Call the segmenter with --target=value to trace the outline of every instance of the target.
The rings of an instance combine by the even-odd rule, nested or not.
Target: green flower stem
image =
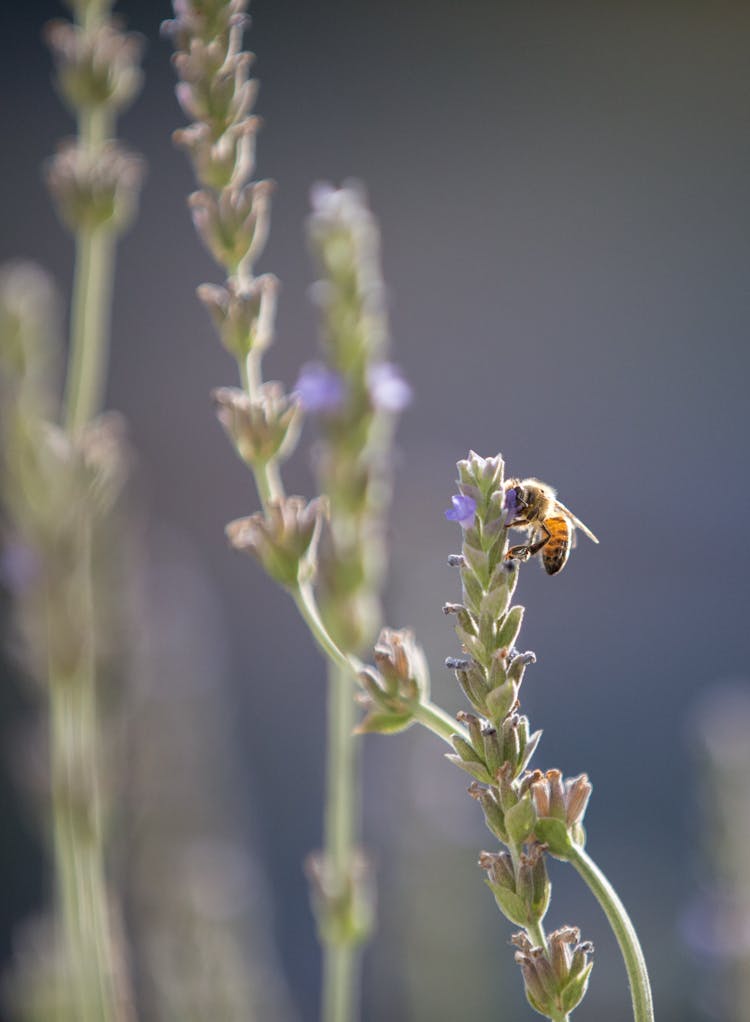
[[[64,426],[70,433],[78,433],[101,409],[106,377],[110,307],[114,268],[115,239],[113,233],[103,227],[95,230],[81,230],[76,237],[76,264],[71,314],[70,342],[64,411]]]
[[[354,701],[348,664],[330,662],[328,672],[328,709],[324,854],[323,866],[327,892],[334,907],[338,902],[347,913],[347,901],[353,896],[352,886],[355,868],[356,836],[359,829],[359,742],[353,733],[356,722],[356,706]],[[352,1022],[357,1016],[358,937],[353,926],[344,925],[339,933],[337,927],[331,927],[328,934],[323,929],[323,980],[321,1017],[324,1022]]]
[[[291,595],[302,617],[319,647],[328,658],[343,668],[348,676],[356,680],[365,666],[357,657],[343,652],[334,642],[322,621],[312,589],[307,583],[291,590]],[[467,743],[470,739],[468,731],[445,711],[428,699],[420,704],[415,714],[416,721],[445,741],[452,748],[451,735],[459,734]]]
[[[545,932],[541,921],[528,924],[525,928],[528,936],[533,945],[543,948],[546,952],[548,946]]]
[[[80,539],[80,621],[85,647],[76,670],[71,673],[52,661],[49,666],[50,730],[54,843],[65,952],[69,959],[72,996],[82,1022],[113,1022],[119,1014],[104,862],[101,799],[99,788],[100,760],[95,661],[91,531],[87,522]],[[114,269],[115,234],[106,227],[77,231],[66,387],[62,418],[68,433],[77,434],[101,411],[109,346],[109,325]],[[81,111],[78,118],[79,143],[93,151],[102,147],[112,129],[112,113],[101,108]],[[107,5],[99,0],[89,0],[78,20],[87,28],[95,27],[107,14]],[[54,601],[48,601],[48,616],[52,621],[55,611]]]
[[[442,739],[452,747],[451,736],[458,735],[467,741],[471,741],[467,730],[454,718],[440,707],[428,700],[424,700],[420,705],[415,714],[416,721]]]
[[[582,848],[576,847],[568,859],[584,880],[602,907],[619,944],[624,959],[630,987],[634,1022],[654,1022],[653,1003],[645,959],[633,925],[620,899],[605,876]]]
[[[80,590],[76,595],[80,608],[83,645],[74,668],[49,660],[51,786],[53,837],[64,952],[68,969],[70,994],[81,1022],[109,1022],[118,1018],[116,981],[103,857],[103,842],[99,780],[99,740],[96,704],[91,577],[91,530],[87,523],[81,531],[77,571]],[[47,616],[52,630],[57,609],[54,596],[47,598]]]
[[[115,233],[105,225],[96,229],[82,229],[76,233],[76,252],[64,410],[64,426],[70,432],[77,432],[98,413],[102,405],[109,346],[109,324],[114,273]],[[108,110],[98,108],[81,112],[78,119],[78,132],[81,146],[93,151],[101,148],[111,132],[112,118]],[[96,19],[100,4],[89,3],[83,16],[87,24]]]

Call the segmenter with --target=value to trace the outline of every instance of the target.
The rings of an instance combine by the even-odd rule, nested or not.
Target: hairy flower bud
[[[240,188],[252,172],[254,161],[255,140],[259,124],[258,117],[248,117],[237,123],[231,125],[216,139],[205,122],[197,122],[172,133],[176,144],[188,152],[199,181],[205,188],[219,191],[227,187]]]
[[[67,102],[74,110],[108,107],[115,112],[130,104],[141,87],[142,73],[137,66],[143,48],[141,38],[134,34],[121,32],[118,21],[110,18],[92,30],[61,20],[54,20],[46,26],[46,40],[56,61],[60,91]]]
[[[262,250],[267,237],[270,213],[271,182],[262,181],[239,188],[225,188],[218,196],[211,191],[203,190],[193,193],[189,198],[194,225],[205,245],[217,262],[234,274],[242,263],[252,264]]]
[[[162,32],[173,39],[176,49],[184,51],[198,43],[205,45],[212,41],[223,43],[219,48],[219,55],[224,59],[231,43],[236,41],[231,38],[233,34],[239,34],[244,26],[247,0],[175,0],[174,7],[175,18],[162,22]]]
[[[177,97],[186,115],[209,126],[214,139],[218,137],[234,124],[245,118],[253,108],[258,92],[257,81],[247,79],[253,58],[251,53],[242,52],[228,56],[219,67],[215,67],[215,56],[221,49],[214,40],[207,48],[195,43],[188,53],[177,53],[173,61],[181,81],[176,90]]]
[[[219,333],[223,345],[237,360],[244,360],[251,351],[262,352],[269,346],[272,340],[278,290],[278,279],[271,274],[265,274],[252,280],[248,285],[241,287],[233,280],[228,281],[226,287],[212,284],[203,284],[198,287],[197,293],[212,319]]]
[[[298,403],[283,392],[283,387],[278,382],[267,382],[260,387],[256,398],[251,398],[241,389],[225,387],[214,390],[212,395],[216,405],[217,416],[240,457],[249,465],[263,465],[273,458],[284,459],[293,450],[299,433],[302,411]]]
[[[271,577],[283,585],[290,587],[308,579],[314,573],[317,541],[322,521],[327,512],[324,500],[319,497],[307,503],[303,497],[291,496],[281,500],[269,501],[266,515],[259,513],[230,522],[225,529],[230,544],[237,549],[254,555],[262,564]]]
[[[50,160],[47,170],[47,182],[61,218],[71,231],[85,230],[91,231],[104,226],[120,231],[128,225],[132,217],[144,171],[144,163],[141,158],[127,151],[114,142],[109,142],[94,152],[71,141],[62,144],[57,154]]]
[[[592,788],[587,776],[583,775],[563,781],[560,770],[549,770],[544,774],[536,770],[524,778],[522,787],[531,793],[537,817],[535,832],[538,839],[548,844],[551,853],[560,858],[567,859],[574,845],[582,847],[586,841],[582,821]]]
[[[429,675],[423,651],[416,643],[412,631],[383,628],[373,651],[378,674],[368,670],[361,672],[360,679],[366,693],[364,700],[368,712],[356,730],[360,733],[373,732],[391,733],[405,729],[413,722],[415,712],[423,701],[429,696]]]
[[[593,962],[589,960],[593,950],[591,942],[580,942],[580,932],[576,927],[565,926],[547,935],[548,950],[533,946],[525,933],[516,933],[511,941],[516,947],[515,959],[521,969],[529,1002],[534,1009],[548,1018],[557,1019],[568,1016],[580,1002],[585,994]]]

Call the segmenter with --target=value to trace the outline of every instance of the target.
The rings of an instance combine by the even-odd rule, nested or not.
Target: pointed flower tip
[[[311,363],[303,367],[301,371],[293,392],[305,411],[312,413],[328,413],[337,411],[342,406],[345,394],[344,383],[340,375],[328,369],[320,363]]]
[[[476,500],[471,497],[460,494],[451,497],[452,507],[444,511],[447,520],[458,522],[463,529],[470,528],[473,524],[477,507]]]

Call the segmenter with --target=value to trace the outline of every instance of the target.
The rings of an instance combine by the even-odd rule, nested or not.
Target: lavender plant
[[[382,524],[389,491],[388,466],[394,417],[407,403],[410,390],[397,371],[383,360],[385,335],[375,226],[359,192],[351,188],[315,191],[309,232],[323,277],[315,290],[323,313],[325,362],[306,366],[292,395],[261,378],[261,358],[273,337],[276,278],[252,273],[267,237],[270,185],[251,181],[257,120],[250,113],[256,89],[248,77],[250,56],[241,49],[245,4],[242,0],[180,1],[168,29],[177,44],[178,100],[194,122],[175,137],[189,152],[202,189],[189,198],[196,230],[227,276],[224,286],[202,285],[198,290],[228,351],[235,357],[242,387],[215,391],[219,418],[237,453],[254,474],[262,511],[228,524],[231,545],[256,557],[272,578],[288,590],[330,666],[326,848],[311,864],[320,936],[325,949],[323,1019],[340,1022],[356,1017],[354,946],[369,928],[367,886],[355,853],[357,804],[353,731],[394,733],[419,722],[453,745],[452,759],[474,778],[470,792],[483,808],[488,827],[505,849],[481,854],[480,862],[500,910],[522,930],[513,938],[530,1005],[554,1022],[565,1022],[584,996],[592,966],[590,945],[569,925],[547,935],[542,924],[551,894],[545,859],[548,853],[573,864],[601,903],[620,944],[628,973],[636,1022],[654,1018],[646,969],[634,930],[616,894],[585,851],[582,819],[592,787],[585,776],[564,781],[560,772],[527,769],[541,733],[530,734],[528,719],[519,714],[519,688],[533,655],[515,650],[524,609],[510,605],[520,569],[508,550],[509,501],[515,491],[504,484],[502,459],[471,456],[459,465],[459,489],[452,515],[464,529],[463,550],[450,561],[460,568],[464,602],[445,606],[454,615],[465,656],[448,660],[476,713],[461,712],[458,724],[430,701],[427,664],[411,632],[382,629],[371,667],[358,660],[380,616],[378,598],[384,559]],[[279,467],[296,444],[302,412],[318,414],[322,432],[317,476],[322,494],[311,501],[285,495]],[[355,729],[352,680],[363,688],[364,717]]]
[[[502,457],[483,459],[473,453],[459,464],[458,493],[447,516],[462,525],[462,551],[449,562],[460,569],[463,602],[445,604],[445,613],[456,616],[456,632],[466,656],[447,660],[475,713],[459,713],[469,732],[452,738],[455,751],[449,758],[474,778],[468,793],[480,803],[488,829],[505,848],[500,852],[481,852],[479,862],[499,909],[511,922],[524,928],[512,937],[530,1005],[553,1022],[566,1020],[585,994],[592,966],[590,942],[581,942],[579,929],[568,925],[547,935],[542,925],[550,900],[550,885],[545,863],[546,853],[573,864],[604,906],[625,957],[636,1019],[653,1018],[647,971],[634,929],[616,895],[586,853],[582,821],[592,788],[586,775],[564,780],[559,770],[527,769],[542,732],[530,733],[528,718],[519,714],[519,694],[526,668],[536,660],[535,654],[516,649],[524,613],[522,606],[511,604],[518,579],[520,548],[508,549],[508,531],[519,510],[516,486],[504,483]]]
[[[76,117],[78,137],[63,144],[48,166],[47,180],[61,220],[75,238],[76,258],[65,391],[61,407],[56,397],[53,364],[54,330],[48,313],[51,287],[38,269],[23,266],[9,269],[3,277],[0,352],[3,381],[4,473],[5,510],[13,536],[11,549],[24,550],[29,569],[17,594],[34,672],[45,681],[48,696],[51,824],[56,895],[55,977],[44,1007],[56,1017],[94,1022],[127,1018],[129,998],[105,862],[106,803],[103,791],[104,765],[97,703],[102,651],[100,596],[97,587],[97,569],[105,526],[125,475],[120,421],[101,412],[107,358],[111,289],[116,239],[132,217],[142,170],[142,162],[111,139],[116,115],[130,103],[139,89],[139,40],[121,31],[104,0],[77,0],[74,22],[57,21],[48,25],[47,38],[56,61],[59,92]],[[25,1006],[32,1015],[38,1010],[40,991],[34,990],[34,1003]]]

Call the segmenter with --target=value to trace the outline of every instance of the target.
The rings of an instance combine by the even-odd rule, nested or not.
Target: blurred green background
[[[528,610],[522,641],[539,656],[523,687],[523,709],[545,733],[534,765],[590,774],[596,788],[587,816],[588,846],[630,909],[648,958],[660,1022],[743,1019],[732,985],[750,945],[750,918],[740,903],[735,940],[714,941],[710,915],[719,857],[708,849],[704,739],[708,716],[713,743],[730,722],[741,737],[750,714],[742,700],[713,715],[717,681],[747,687],[749,545],[746,538],[750,281],[750,6],[740,2],[548,2],[255,0],[249,41],[261,80],[259,173],[277,180],[271,238],[260,268],[283,280],[276,346],[268,356],[265,375],[293,384],[299,365],[316,355],[316,328],[303,226],[312,182],[361,178],[381,224],[395,353],[417,397],[400,430],[388,605],[389,624],[414,627],[431,660],[435,698],[453,712],[463,703],[443,660],[459,651],[440,605],[458,597],[457,578],[445,564],[459,537],[443,518],[460,456],[503,451],[512,474],[541,476],[600,537],[599,548],[582,540],[563,576],[549,579],[534,564],[523,571],[517,595]],[[122,124],[122,135],[150,164],[140,215],[120,250],[109,404],[127,415],[139,461],[137,483],[157,669],[135,686],[133,718],[145,750],[166,749],[133,789],[170,834],[197,805],[191,834],[228,833],[248,865],[241,900],[261,963],[256,981],[279,985],[278,1016],[312,1022],[317,1013],[318,955],[301,862],[320,839],[325,671],[290,603],[252,563],[225,548],[224,523],[257,507],[248,479],[214,421],[208,389],[236,381],[192,289],[218,276],[192,230],[184,198],[193,185],[186,159],[171,147],[170,131],[183,122],[174,99],[169,46],[157,36],[169,4],[130,0],[117,8],[148,40],[145,90]],[[365,835],[377,863],[381,926],[365,957],[365,1019],[530,1018],[507,941],[511,931],[481,883],[475,855],[492,840],[437,739],[414,732],[366,741]],[[41,25],[64,8],[39,0],[4,7],[0,16],[3,174],[1,256],[38,259],[68,289],[72,252],[42,189],[40,166],[72,124],[52,90],[50,60],[39,39]],[[47,879],[35,822],[23,794],[25,732],[35,717],[7,655],[0,699],[3,733],[0,954],[7,966],[19,922],[44,902]],[[598,949],[590,990],[576,1020],[628,1019],[628,997],[622,963],[599,910],[573,872],[558,864],[548,924],[578,924]],[[288,468],[290,491],[311,491],[309,463],[302,452]],[[157,857],[147,870],[155,886],[176,864]],[[741,784],[733,805],[743,821],[750,813]],[[201,873],[186,871],[186,899]],[[118,839],[128,857],[128,823]],[[732,827],[715,829],[726,844]]]

